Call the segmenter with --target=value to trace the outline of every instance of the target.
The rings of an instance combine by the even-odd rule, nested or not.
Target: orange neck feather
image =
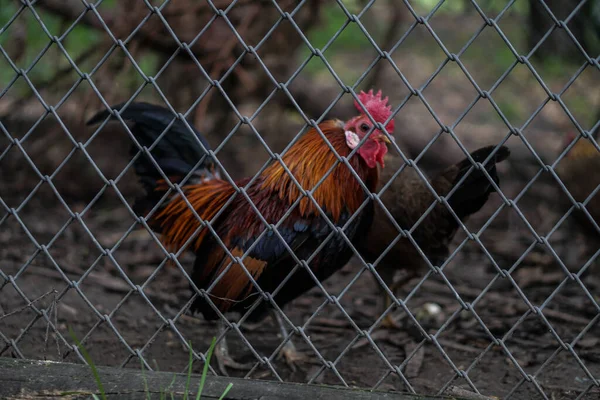
[[[298,142],[287,151],[282,160],[304,190],[309,191],[313,189],[333,166],[338,158],[315,129],[311,128]],[[313,197],[323,210],[330,213],[334,221],[338,220],[344,208],[351,213],[358,209],[364,200],[364,192],[356,179],[346,165],[340,162],[334,168],[331,172],[313,193]],[[285,200],[290,204],[294,203],[301,194],[299,189],[287,172],[279,162],[273,162],[262,174],[264,179],[260,189],[277,193],[280,199]],[[320,124],[319,128],[340,157],[347,157],[351,151],[346,142],[342,122],[330,120]],[[375,191],[378,179],[378,168],[369,169],[357,153],[348,161],[370,191]],[[318,211],[310,198],[306,197],[300,200],[299,209],[301,216],[317,215]]]

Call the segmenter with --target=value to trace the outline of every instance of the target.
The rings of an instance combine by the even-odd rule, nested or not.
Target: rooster
[[[404,162],[399,156],[387,160],[388,167],[381,173],[382,186],[393,179],[391,183],[379,197],[400,228],[410,230],[434,203],[437,199],[414,168],[408,166],[393,178]],[[439,196],[447,196],[456,184],[460,185],[447,200],[457,217],[463,222],[472,214],[480,210],[487,201],[490,194],[496,190],[483,171],[474,168],[461,184],[460,182],[473,165],[469,159],[465,159],[447,168],[428,182]],[[444,204],[436,204],[434,208],[428,213],[411,234],[417,244],[433,265],[440,266],[449,254],[449,246],[459,227],[459,222]],[[377,272],[393,293],[424,269],[429,265],[408,238],[402,236],[375,265]],[[366,239],[356,244],[360,254],[369,262],[374,263],[400,234],[380,205],[376,205],[372,227]],[[508,147],[502,146],[494,153],[494,146],[488,146],[471,153],[472,160],[481,163],[490,158],[484,168],[498,186],[499,182],[495,164],[506,159],[510,153]],[[381,323],[385,327],[399,327],[389,312]],[[385,311],[389,308],[391,301],[386,291],[380,286]],[[395,274],[400,269],[404,274],[403,279],[392,283]]]
[[[275,159],[255,178],[246,178],[232,184],[222,179],[213,159],[204,149],[209,147],[199,132],[165,108],[144,103],[121,104],[114,107],[122,119],[133,123],[131,132],[141,146],[150,150],[153,160],[144,153],[134,161],[134,168],[146,190],[146,195],[135,202],[134,211],[146,219],[151,229],[161,235],[161,239],[167,248],[174,251],[190,246],[196,255],[191,276],[193,283],[201,292],[192,300],[191,311],[202,313],[207,320],[219,320],[219,336],[223,336],[216,350],[220,369],[226,375],[225,368],[246,369],[251,366],[238,363],[229,356],[225,334],[228,328],[222,314],[229,312],[251,313],[246,317],[255,322],[270,312],[285,338],[287,333],[280,314],[273,307],[273,303],[280,308],[330,276],[346,264],[353,254],[351,248],[338,230],[342,228],[348,239],[354,242],[362,241],[372,221],[374,208],[368,194],[345,163],[339,162],[337,155],[344,158],[369,191],[375,191],[379,180],[378,163],[382,168],[390,139],[376,127],[359,103],[354,101],[359,114],[345,122],[330,119],[310,129],[281,157],[281,162]],[[385,124],[392,112],[387,99],[371,91],[357,95],[360,102],[376,123]],[[291,366],[302,358],[296,351],[292,342],[288,341],[280,352]],[[88,120],[88,125],[96,124],[116,115],[105,109]],[[390,135],[394,129],[394,121],[390,120],[384,127]],[[134,155],[139,150],[135,145],[132,149]],[[205,227],[205,221],[212,229]]]

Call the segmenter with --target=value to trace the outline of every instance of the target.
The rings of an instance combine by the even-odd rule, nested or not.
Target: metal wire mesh
[[[221,170],[221,177],[235,187],[237,196],[243,196],[266,228],[259,238],[272,232],[281,239],[299,268],[309,271],[319,294],[299,319],[277,305],[273,298],[286,281],[270,294],[259,289],[255,304],[237,321],[215,309],[227,324],[227,331],[216,338],[236,337],[241,352],[250,353],[254,366],[245,376],[316,383],[329,375],[336,383],[348,386],[356,383],[344,374],[345,360],[354,352],[371,353],[382,366],[375,381],[359,385],[382,389],[393,377],[396,389],[417,393],[425,387],[407,371],[416,361],[426,371],[430,358],[438,357],[451,372],[441,384],[426,389],[441,394],[457,383],[479,394],[487,360],[499,354],[505,361],[503,368],[512,371],[511,379],[497,381],[492,389],[486,387],[484,394],[516,398],[528,394],[550,399],[552,390],[544,374],[554,362],[564,362],[564,355],[578,366],[577,399],[595,395],[600,387],[600,366],[582,355],[581,341],[596,331],[600,313],[598,294],[588,288],[585,277],[593,267],[597,251],[573,272],[554,248],[552,237],[572,214],[583,210],[596,229],[600,229],[587,210],[600,185],[583,202],[573,197],[555,170],[576,143],[569,144],[551,163],[541,156],[525,131],[550,103],[558,106],[568,117],[583,140],[589,140],[599,149],[591,134],[600,122],[586,130],[562,98],[586,70],[600,71],[599,59],[586,51],[568,25],[588,2],[581,0],[565,19],[556,17],[550,7],[539,0],[553,24],[526,55],[518,51],[500,25],[517,0],[508,1],[492,18],[479,1],[472,0],[466,5],[479,16],[477,26],[457,53],[451,52],[434,27],[433,19],[447,2],[442,0],[422,16],[409,1],[402,2],[410,21],[406,30],[387,49],[378,44],[362,21],[378,1],[373,0],[359,6],[338,0],[330,3],[345,15],[345,21],[320,48],[314,45],[297,18],[309,5],[307,0],[293,2],[293,7],[283,7],[275,0],[264,2],[274,9],[276,17],[265,35],[251,42],[238,33],[239,26],[230,13],[242,0],[203,3],[210,17],[189,41],[182,40],[163,14],[170,2],[140,1],[145,17],[127,34],[113,34],[114,25],[98,11],[104,1],[94,3],[82,0],[83,9],[57,37],[45,24],[42,1],[23,0],[0,29],[1,38],[21,16],[30,13],[45,35],[46,44],[26,68],[19,66],[1,43],[0,50],[12,76],[0,93],[5,99],[18,82],[26,84],[44,110],[21,137],[0,121],[1,132],[8,144],[0,154],[0,162],[11,152],[18,152],[37,178],[34,187],[15,206],[0,195],[3,212],[0,227],[12,224],[22,231],[35,250],[26,259],[0,269],[0,356],[53,358],[45,349],[51,337],[58,347],[56,358],[86,360],[68,333],[62,315],[72,313],[88,322],[79,339],[84,346],[102,331],[112,333],[127,356],[114,361],[122,367],[136,360],[149,369],[157,368],[148,355],[157,343],[184,354],[189,350],[200,366],[206,359],[186,313],[192,301],[199,296],[212,303],[210,290],[194,287],[192,299],[177,307],[164,307],[152,285],[167,278],[172,265],[179,280],[192,283],[185,252],[169,253],[143,217],[136,216],[127,195],[120,192],[135,160],[153,149],[140,146],[126,123],[117,112],[112,112],[139,152],[112,179],[98,165],[98,157],[90,153],[91,146],[101,140],[110,127],[106,120],[83,142],[62,119],[61,110],[84,84],[87,96],[95,96],[107,110],[113,105],[96,83],[98,73],[114,51],[122,52],[141,81],[126,102],[138,101],[142,91],[152,89],[173,115],[173,122],[184,121],[192,135],[190,121],[199,105],[216,92],[236,121],[217,147],[207,152]],[[359,253],[345,230],[371,200],[384,207],[380,196],[392,185],[392,180],[366,198],[353,218],[343,226],[336,226],[312,196],[333,170],[333,166],[314,188],[305,191],[281,159],[310,126],[316,128],[339,103],[351,103],[374,68],[381,63],[392,69],[407,94],[395,101],[391,120],[411,101],[419,101],[437,125],[437,131],[412,159],[395,141],[390,146],[406,162],[395,177],[408,167],[416,170],[436,199],[413,227],[395,225],[399,235],[386,252],[399,240],[407,237],[428,265],[428,271],[401,297],[396,297],[379,274],[376,261],[370,264]],[[451,138],[465,157],[470,153],[456,129],[481,102],[486,102],[502,120],[506,134],[493,145],[509,145],[512,138],[524,146],[535,163],[535,173],[515,195],[507,195],[503,189],[504,178],[498,186],[485,171],[500,199],[475,231],[460,221],[462,235],[450,255],[439,265],[428,259],[412,235],[438,203],[450,209],[454,218],[459,218],[449,205],[448,197],[436,194],[419,163],[441,137]],[[275,225],[268,222],[253,203],[246,190],[272,162],[281,163],[301,192],[315,204],[331,230],[314,255],[335,237],[341,237],[354,252],[357,268],[344,278],[335,293],[308,268],[313,258],[299,259],[277,230],[301,199]],[[561,88],[549,87],[532,61],[535,53],[552,34],[559,31],[567,34],[584,61]],[[525,67],[544,92],[544,99],[521,124],[511,123],[495,93],[517,67]],[[450,64],[457,66],[477,94],[450,124],[444,124],[426,92]],[[393,57],[417,29],[426,29],[443,53],[443,60],[423,84],[414,85]],[[550,174],[556,186],[567,195],[572,206],[543,234],[538,233],[521,201],[545,174]],[[486,90],[462,58],[484,32],[495,32],[515,59]],[[336,84],[336,96],[320,115],[306,114],[290,88],[296,78],[315,60],[321,62]],[[325,54],[349,27],[360,30],[376,55],[349,85]],[[255,124],[262,112],[281,94],[301,118],[304,125],[280,152],[274,152]],[[220,158],[227,143],[245,128],[269,158],[243,187],[239,187]],[[562,277],[546,299],[532,301],[515,277],[524,259],[540,247],[552,257]],[[182,114],[158,82],[172,62],[185,55],[208,84]],[[101,181],[100,189],[85,206],[75,208],[56,185],[57,177],[77,154],[82,154]],[[482,238],[489,226],[506,216],[507,209],[528,231],[527,249],[512,262],[497,259]],[[292,27],[308,53],[284,80],[272,73],[263,50],[275,31],[284,24]],[[33,81],[37,65],[51,47],[59,50],[77,79],[57,102],[47,100]],[[53,118],[73,147],[51,174],[41,170],[27,148],[47,118]],[[111,46],[92,69],[82,69],[63,43],[85,19],[110,38]],[[229,28],[240,51],[226,66],[217,80],[196,49],[217,19]],[[160,23],[173,44],[162,68],[154,75],[148,75],[131,50],[151,19]],[[253,113],[243,110],[227,81],[248,57],[254,60],[268,87]],[[468,246],[479,252],[478,266],[488,265],[493,270],[492,279],[473,295],[456,288],[456,280],[448,274],[448,267]],[[131,223],[109,247],[90,222],[103,195],[109,192],[116,194]],[[150,234],[152,245],[161,249],[161,259],[144,279],[135,278],[118,250],[140,230]],[[553,319],[553,300],[568,285],[575,285],[587,306],[585,324],[574,337],[561,334],[561,322]],[[551,354],[532,367],[520,359],[513,348],[515,334],[533,319],[555,340]],[[480,307],[501,282],[525,305],[508,329],[499,334]],[[268,350],[247,332],[246,317],[263,301],[271,304],[288,329]],[[403,357],[380,343],[378,333],[382,320],[396,309],[405,313],[418,338]],[[385,312],[367,323],[360,319],[355,307],[347,308],[358,294],[357,282],[371,275],[393,300]],[[38,236],[25,216],[33,206],[44,214],[44,205],[34,201],[43,187],[49,188],[68,217],[51,236]],[[413,303],[414,298],[427,295],[426,283],[438,278],[453,303],[434,330],[425,326]],[[317,364],[302,378],[283,376],[278,354],[289,341],[300,342]],[[315,340],[314,322],[326,313],[337,313],[348,338],[332,353]],[[464,357],[454,357],[445,336],[467,315],[474,323],[469,327],[459,325],[458,330],[479,330],[481,346]],[[91,246],[84,262],[72,261],[68,267],[53,247],[73,229],[77,225],[79,239]],[[120,283],[112,289],[122,295],[118,301],[104,304],[92,287],[108,263]],[[120,318],[136,318],[136,314],[122,314],[135,297],[155,320],[142,331],[124,332]],[[40,257],[45,257],[50,275],[63,282],[24,288],[22,281],[37,268]],[[227,255],[241,265],[260,239],[238,258],[219,240]],[[190,175],[181,182],[170,184],[170,190],[186,198],[182,189]],[[36,341],[44,341],[44,354],[33,354],[28,350]],[[210,221],[203,221],[194,210],[202,228],[219,237]],[[20,246],[8,233],[2,246]],[[77,309],[68,305],[74,295],[82,303]],[[344,164],[360,179],[345,157],[335,156]],[[202,344],[213,335],[203,328]],[[404,126],[400,135],[411,135],[411,126]],[[473,170],[485,170],[484,165],[473,161]],[[244,273],[257,286],[251,273],[244,268]],[[2,303],[21,306],[2,308]],[[10,258],[7,249],[2,264]]]

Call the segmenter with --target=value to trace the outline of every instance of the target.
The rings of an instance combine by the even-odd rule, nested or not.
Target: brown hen
[[[437,199],[414,168],[407,166],[394,180],[379,198],[401,228],[410,230]],[[449,246],[459,227],[459,223],[445,205],[437,204],[425,217],[411,234],[416,243],[434,266],[440,266],[449,254]],[[375,266],[378,273],[393,293],[427,267],[427,263],[416,248],[407,237],[401,237]],[[481,171],[474,168],[471,172],[447,200],[458,218],[463,222],[472,214],[480,210],[495,189],[486,175]],[[399,236],[399,232],[381,207],[377,203],[372,227],[364,242],[357,245],[359,251],[366,261],[374,263],[391,243]],[[428,182],[439,196],[446,196],[474,165],[466,158],[458,163],[447,168]],[[506,159],[510,153],[508,147],[502,146],[494,153],[495,146],[488,146],[475,151],[471,155],[475,162],[482,163],[490,157],[484,168],[498,186],[499,182],[495,164]],[[389,157],[386,161],[386,168],[382,171],[381,185],[387,184],[404,162],[400,157]],[[385,327],[397,326],[389,312],[382,323]],[[380,286],[386,310],[392,301],[384,288]],[[404,273],[404,277],[392,284],[395,273],[400,270]]]

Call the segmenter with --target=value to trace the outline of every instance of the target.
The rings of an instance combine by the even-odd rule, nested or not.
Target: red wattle
[[[375,140],[368,140],[359,148],[358,152],[365,162],[369,168],[375,168],[378,162],[383,168],[384,164],[384,157],[388,150],[386,145]]]

